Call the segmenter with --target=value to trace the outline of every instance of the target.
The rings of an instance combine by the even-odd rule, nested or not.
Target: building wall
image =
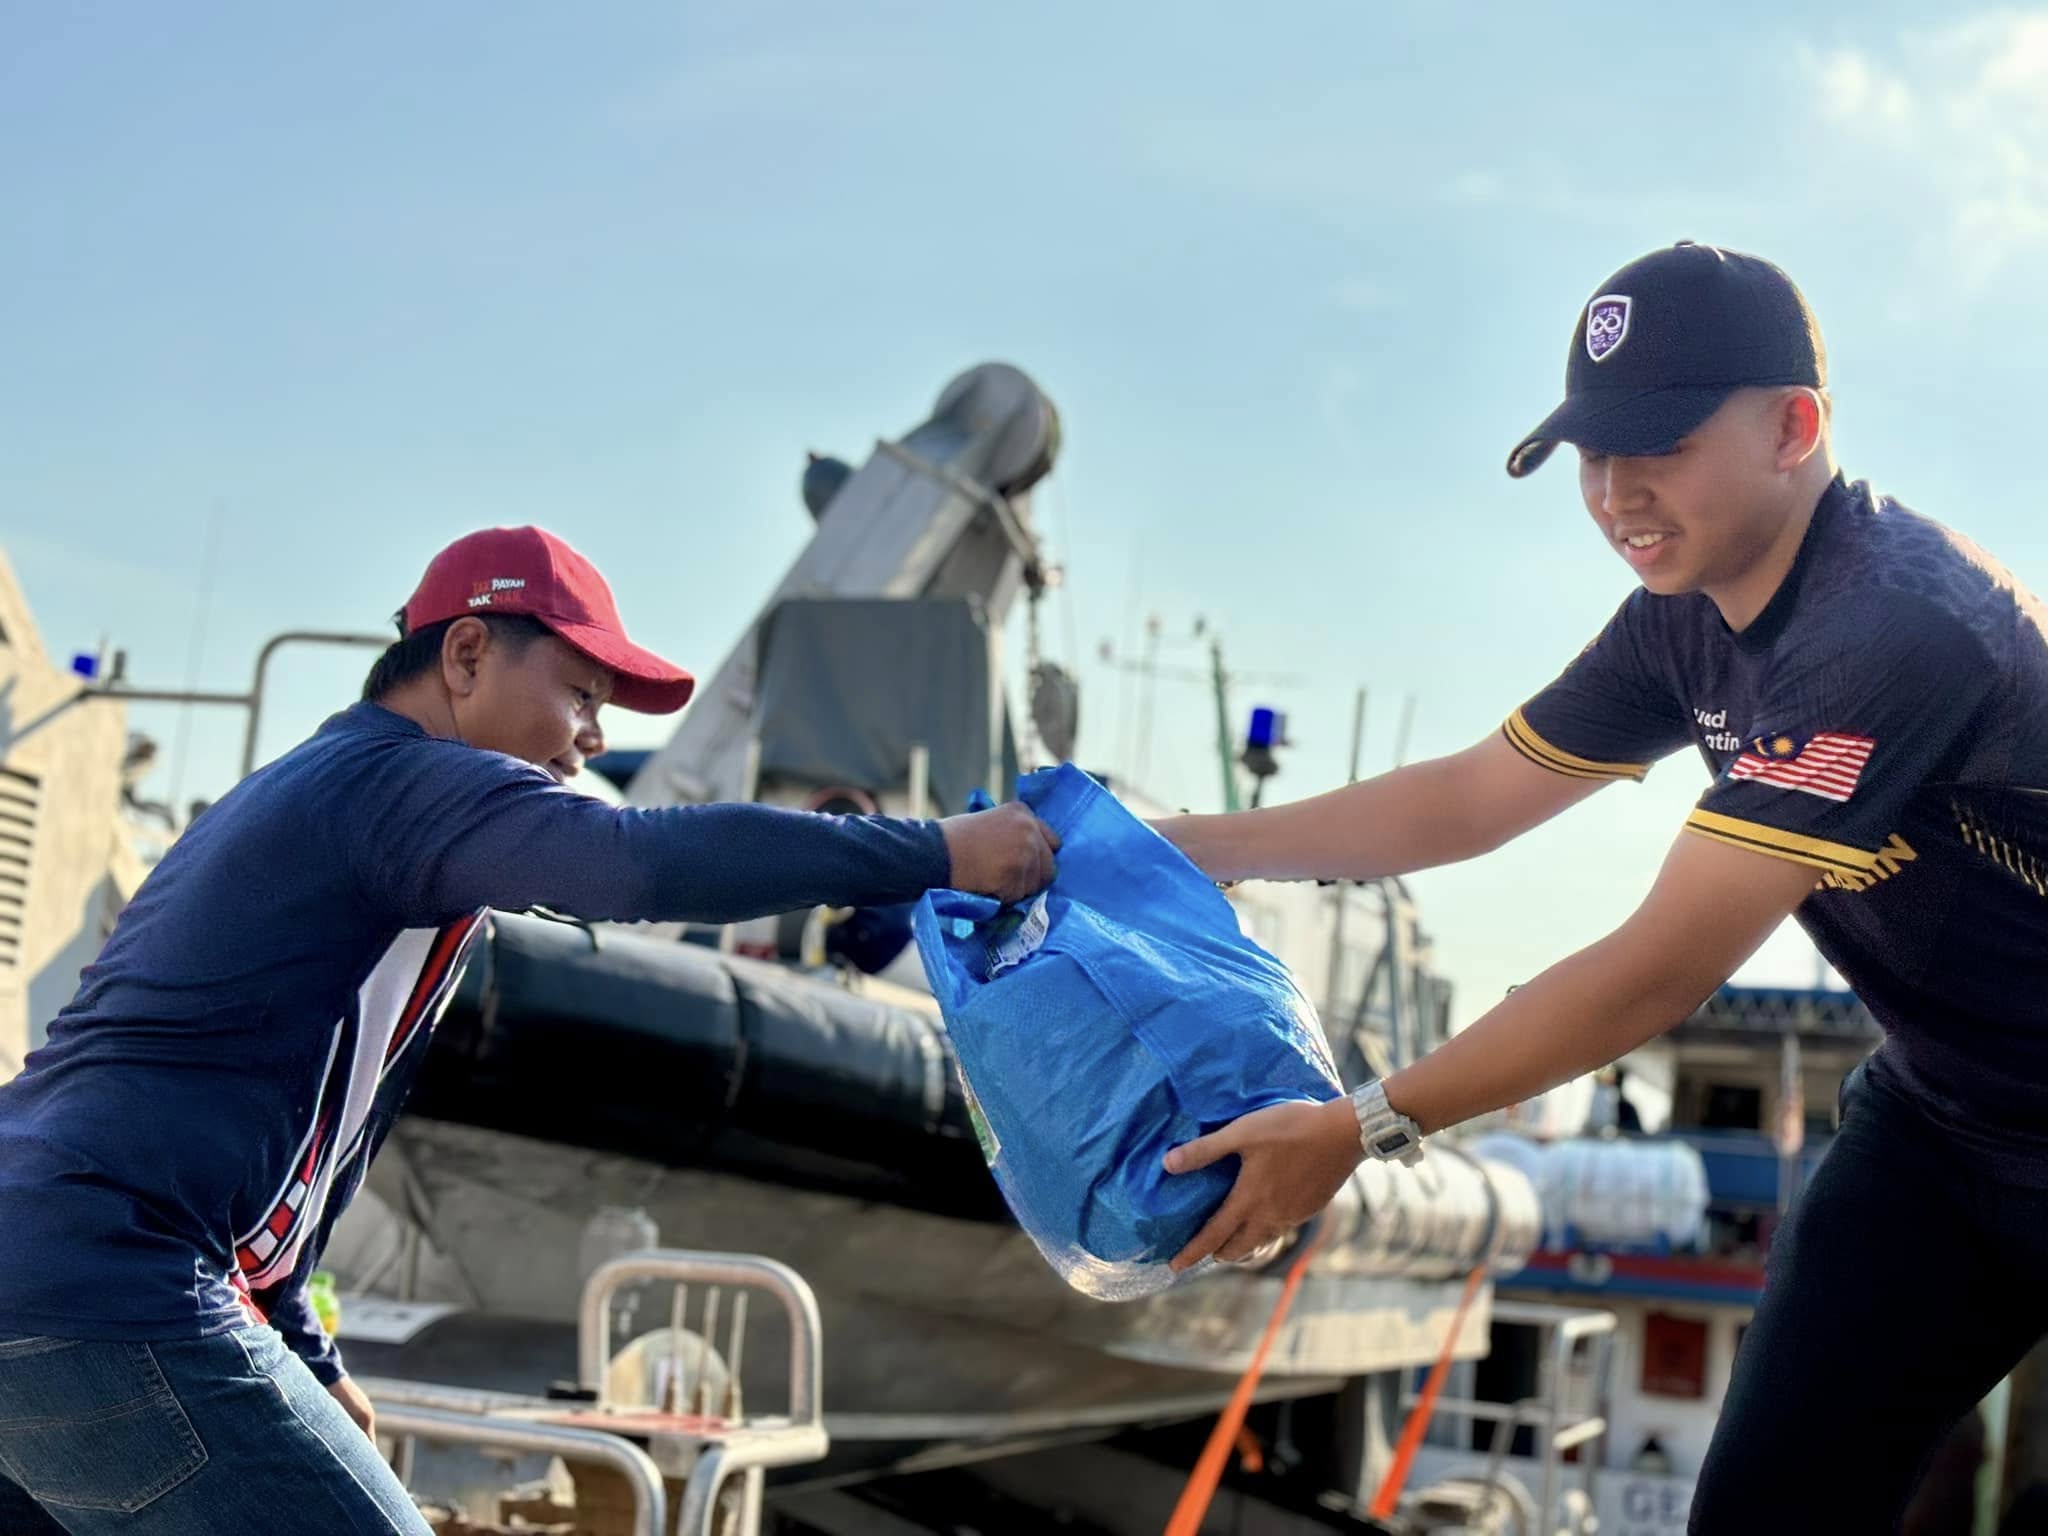
[[[125,709],[110,700],[91,700],[51,713],[78,691],[78,679],[46,652],[11,568],[0,553],[0,1081],[14,1075],[28,1051],[44,1037],[50,1017],[73,995],[80,969],[92,959],[139,873],[118,815],[121,765],[127,741]]]

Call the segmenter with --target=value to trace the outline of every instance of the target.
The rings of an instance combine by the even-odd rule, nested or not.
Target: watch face
[[[1397,1130],[1376,1139],[1373,1144],[1375,1153],[1382,1157],[1394,1156],[1412,1145],[1412,1138],[1404,1131]]]

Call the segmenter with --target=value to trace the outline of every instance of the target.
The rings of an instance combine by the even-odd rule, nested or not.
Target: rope
[[[1373,1519],[1383,1521],[1393,1515],[1447,1375],[1463,1324],[1484,1274],[1483,1264],[1469,1274],[1449,1331],[1432,1369],[1403,1429],[1390,1467],[1368,1512]]]
[[[1197,1536],[1239,1433],[1274,1340],[1299,1289],[1308,1264],[1320,1240],[1320,1232],[1305,1243],[1291,1265],[1273,1311],[1249,1363],[1218,1420],[1166,1526],[1164,1536]]]

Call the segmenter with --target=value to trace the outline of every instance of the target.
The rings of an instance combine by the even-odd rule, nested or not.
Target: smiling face
[[[1721,602],[1767,576],[1774,589],[1791,515],[1800,506],[1796,480],[1816,445],[1822,424],[1820,397],[1807,390],[1751,389],[1738,391],[1669,455],[1623,457],[1580,451],[1580,486],[1587,509],[1604,538],[1649,590],[1662,596],[1704,591]]]
[[[542,767],[563,782],[575,775],[587,759],[605,750],[598,714],[613,689],[613,674],[550,633],[529,637],[496,634],[480,620],[466,617],[451,626],[442,644],[441,665],[460,739],[475,747],[501,752]]]

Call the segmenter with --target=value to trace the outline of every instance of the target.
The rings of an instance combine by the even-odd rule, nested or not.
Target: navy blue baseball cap
[[[1630,456],[1669,454],[1737,389],[1761,386],[1827,387],[1825,351],[1817,323],[1799,290],[1780,268],[1755,256],[1686,241],[1639,258],[1608,278],[1580,311],[1567,363],[1565,400],[1508,456],[1508,474],[1521,478],[1537,469],[1560,442],[1604,454]]]

